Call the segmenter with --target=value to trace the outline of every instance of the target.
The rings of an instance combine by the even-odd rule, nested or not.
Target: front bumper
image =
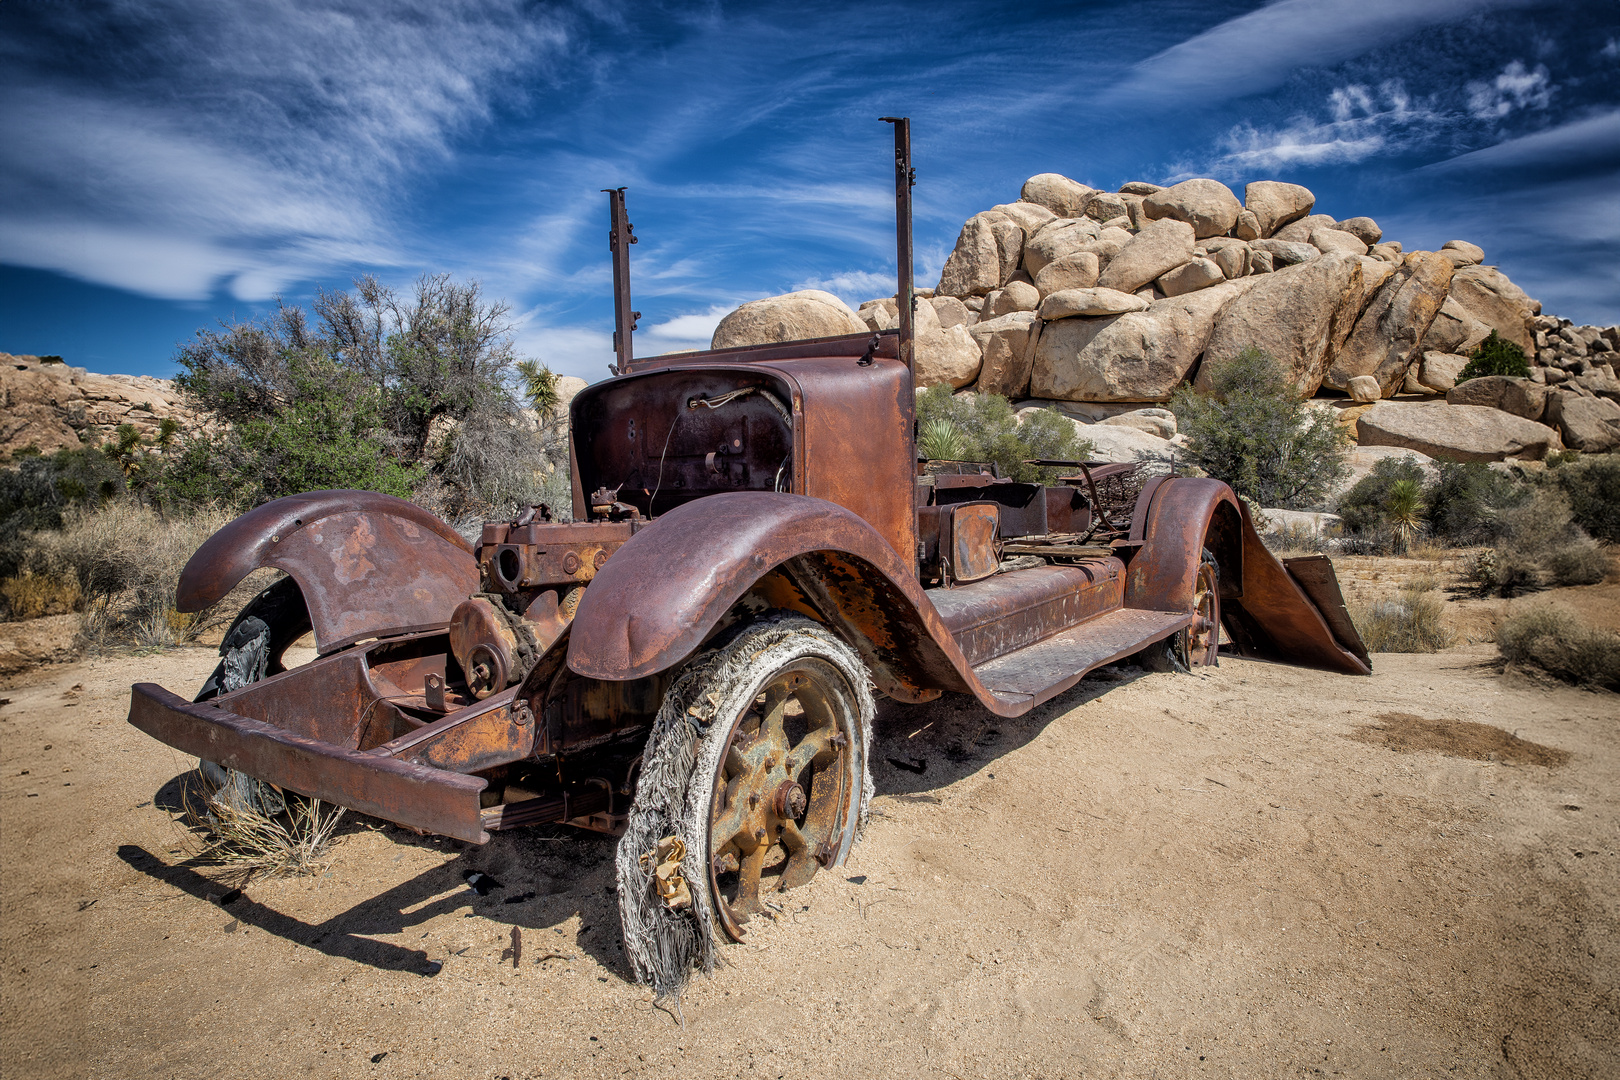
[[[297,735],[276,726],[235,714],[210,702],[190,703],[154,683],[134,684],[128,722],[165,744],[297,793],[395,823],[480,844],[490,840],[481,816],[480,797],[488,783],[485,779],[366,753]]]

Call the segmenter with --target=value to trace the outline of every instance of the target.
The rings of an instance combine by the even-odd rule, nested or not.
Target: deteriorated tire
[[[807,883],[820,867],[842,864],[864,825],[872,790],[868,760],[874,705],[867,673],[855,652],[821,625],[800,616],[780,614],[747,625],[720,647],[700,655],[676,678],[654,725],[616,864],[626,952],[636,976],[661,994],[678,993],[693,969],[712,969],[716,929],[736,941],[749,916],[766,910],[769,893]],[[678,866],[690,897],[689,906],[671,907],[658,893],[652,867],[660,839],[679,837],[686,853]]]
[[[281,661],[287,647],[311,629],[305,601],[295,581],[289,577],[270,585],[246,605],[224,637],[220,649],[221,660],[194,700],[205,701],[285,670]],[[287,808],[282,793],[273,786],[207,760],[199,760],[199,771],[215,793],[214,797],[240,809],[252,810],[271,817]]]
[[[1195,579],[1192,609],[1200,618],[1195,624],[1145,648],[1136,657],[1143,668],[1157,672],[1189,672],[1192,666],[1218,666],[1218,652],[1220,617],[1219,584],[1219,565],[1208,547],[1202,549],[1200,565]]]

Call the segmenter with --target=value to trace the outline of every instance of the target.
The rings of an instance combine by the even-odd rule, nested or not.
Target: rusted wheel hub
[[[842,677],[826,662],[809,656],[776,673],[733,725],[716,779],[710,819],[710,867],[717,919],[727,936],[739,941],[749,916],[765,910],[761,892],[791,889],[811,880],[837,838],[853,799],[857,799],[849,724],[830,681]]]

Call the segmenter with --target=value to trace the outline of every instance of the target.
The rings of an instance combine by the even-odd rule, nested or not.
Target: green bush
[[[1591,536],[1599,539],[1620,543],[1620,454],[1583,455],[1574,461],[1561,464],[1547,470],[1545,477],[1561,491],[1567,500],[1573,520]]]
[[[1544,604],[1519,610],[1509,616],[1497,630],[1498,649],[1508,664],[1535,666],[1557,677],[1576,684],[1620,690],[1620,634],[1587,626],[1574,612],[1560,605]]]
[[[1347,532],[1358,534],[1366,534],[1389,528],[1390,507],[1397,485],[1422,485],[1425,475],[1422,466],[1410,458],[1392,457],[1378,460],[1369,472],[1341,497],[1337,509]]]
[[[353,292],[321,292],[315,300],[313,322],[302,309],[281,304],[264,320],[202,331],[179,351],[177,384],[192,406],[224,423],[215,433],[198,433],[178,446],[159,494],[183,502],[223,500],[239,508],[312,487],[354,486],[416,497],[447,518],[504,513],[535,499],[546,478],[568,455],[553,414],[557,399],[556,377],[545,366],[516,356],[507,304],[483,300],[477,283],[455,284],[444,274],[419,278],[412,296],[399,295],[369,277],[357,281]]]
[[[1082,460],[1093,451],[1090,443],[1079,438],[1074,422],[1047,408],[1031,412],[1020,422],[1007,398],[993,394],[954,395],[947,384],[937,384],[917,396],[918,453],[929,458],[994,464],[1000,477],[1020,482],[1040,482],[1053,479],[1064,470],[1025,465],[1031,459]]]
[[[122,471],[104,455],[88,448],[62,449],[50,455],[23,455],[14,468],[0,470],[0,578],[13,576],[20,572],[30,532],[60,528],[64,512],[73,506],[98,504],[126,490]]]
[[[1459,374],[1456,381],[1460,383],[1473,378],[1493,376],[1529,377],[1530,369],[1523,350],[1517,345],[1500,337],[1493,329],[1488,337],[1471,353],[1469,362]]]
[[[1424,492],[1424,500],[1427,504],[1430,530],[1435,537],[1455,544],[1468,545],[1490,543],[1500,536],[1502,529],[1500,515],[1504,511],[1523,504],[1530,496],[1529,487],[1481,462],[1440,462],[1436,464],[1437,476]]]
[[[295,354],[287,358],[285,376],[288,387],[287,400],[266,406],[259,414],[237,417],[227,433],[186,441],[164,469],[159,488],[169,499],[190,505],[219,504],[243,510],[279,497],[317,489],[355,488],[408,497],[424,472],[420,467],[404,464],[388,451],[377,396],[355,375],[319,355]]]
[[[1250,347],[1215,372],[1208,397],[1184,386],[1177,391],[1170,404],[1178,419],[1179,430],[1187,436],[1190,459],[1210,476],[1228,483],[1237,493],[1264,507],[1306,508],[1320,505],[1345,471],[1346,439],[1331,415],[1307,409],[1279,364],[1267,353]]]

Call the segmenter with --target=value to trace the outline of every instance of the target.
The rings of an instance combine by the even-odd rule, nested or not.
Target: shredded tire
[[[776,671],[798,659],[813,655],[838,669],[852,692],[855,759],[859,789],[858,804],[831,865],[840,865],[865,828],[873,787],[868,762],[875,706],[868,674],[855,651],[821,625],[800,615],[778,614],[755,621],[718,648],[699,655],[676,677],[653,724],[625,833],[618,846],[616,864],[619,906],[626,955],[637,980],[653,988],[660,998],[680,995],[694,971],[713,972],[717,940],[707,854],[713,781],[732,721],[745,710]],[[651,865],[643,864],[642,855],[656,849],[659,841],[674,834],[687,846],[681,870],[690,888],[691,905],[672,909],[659,896]]]

